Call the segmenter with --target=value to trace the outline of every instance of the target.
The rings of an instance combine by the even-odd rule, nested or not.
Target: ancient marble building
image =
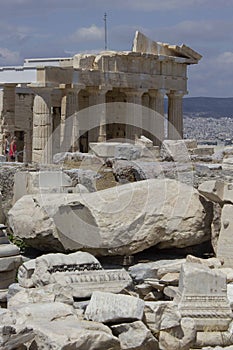
[[[168,114],[168,122],[167,138],[172,139],[182,138],[183,129],[182,98],[187,92],[187,66],[191,64],[197,64],[201,57],[197,52],[184,45],[178,46],[150,41],[142,33],[136,32],[132,51],[123,52],[107,51],[96,54],[78,54],[71,58],[45,59],[26,59],[23,67],[6,67],[0,68],[0,102],[1,124],[0,135],[2,140],[7,132],[18,137],[18,150],[21,150],[21,160],[29,162],[41,162],[44,149],[55,129],[60,126],[59,132],[47,151],[50,155],[59,149],[60,144],[67,138],[72,139],[72,150],[88,151],[88,143],[119,138],[134,140],[135,135],[143,134],[152,138],[156,145],[163,139],[165,133],[163,119],[156,125],[158,137],[153,137],[154,132],[148,133],[149,125],[144,129],[146,122],[143,118],[141,128],[129,125],[121,120],[117,122],[117,110],[115,119],[109,119],[107,103],[114,102],[126,102],[148,107],[163,116]],[[103,103],[101,111],[97,110],[100,115],[98,125],[94,128],[84,128],[79,122],[79,112],[85,108]],[[70,115],[75,115],[71,131],[67,131],[66,120]],[[168,97],[168,111],[164,111],[164,97]]]

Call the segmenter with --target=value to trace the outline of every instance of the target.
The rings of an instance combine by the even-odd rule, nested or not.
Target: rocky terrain
[[[16,163],[2,163],[0,168],[1,204],[0,253],[0,350],[71,350],[75,349],[88,350],[150,350],[233,349],[233,266],[232,243],[233,186],[232,181],[233,147],[226,147],[220,152],[210,147],[197,147],[196,140],[174,141],[164,141],[160,150],[147,139],[143,137],[135,144],[125,145],[95,144],[89,154],[73,153],[56,154],[54,164],[41,167]]]

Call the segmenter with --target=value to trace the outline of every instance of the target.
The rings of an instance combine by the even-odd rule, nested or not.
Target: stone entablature
[[[132,51],[117,52],[113,51],[105,51],[98,54],[77,54],[73,58],[25,60],[25,67],[14,68],[15,82],[13,76],[4,82],[3,68],[0,72],[0,80],[2,87],[0,98],[0,111],[2,119],[0,138],[7,133],[21,137],[20,145],[24,161],[42,162],[42,154],[47,143],[57,126],[61,126],[60,136],[47,147],[44,162],[50,162],[52,154],[59,151],[59,147],[66,138],[66,121],[69,117],[88,107],[111,102],[126,102],[144,106],[164,116],[164,97],[168,97],[168,138],[173,139],[182,138],[183,132],[182,98],[187,92],[187,65],[199,63],[201,56],[190,48],[184,45],[179,46],[153,42],[137,31]],[[102,107],[99,126],[92,130],[83,129],[79,124],[78,116],[74,122],[72,133],[69,137],[72,141],[72,151],[80,150],[87,153],[89,142],[103,141],[118,138],[135,140],[135,134],[139,137],[144,133],[147,137],[151,136],[142,130],[151,130],[150,125],[146,125],[147,121],[141,110],[141,125],[136,127],[123,122],[118,122],[117,114],[113,124],[110,128],[109,108]],[[157,136],[153,138],[154,144],[159,144],[164,138],[164,122],[162,117],[155,127]],[[25,75],[30,71],[31,76]]]

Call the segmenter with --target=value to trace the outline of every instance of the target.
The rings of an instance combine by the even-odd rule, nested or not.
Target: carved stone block
[[[143,315],[144,307],[145,304],[143,300],[130,296],[117,294],[98,292],[93,292],[90,302],[87,307],[85,314],[85,318],[96,322],[100,322],[107,323],[135,320],[141,320]]]
[[[177,304],[182,317],[189,317],[194,318],[197,330],[227,330],[232,318],[232,313],[229,302],[227,298],[226,276],[222,273],[199,264],[191,263],[185,263],[182,267],[180,275],[179,286],[178,291],[174,299],[174,303]]]
[[[67,255],[58,253],[56,254],[48,254],[37,258],[37,259],[26,262],[19,268],[18,275],[18,280],[21,286],[26,288],[42,286],[56,283],[63,286],[71,286],[73,291],[73,297],[80,298],[90,297],[93,291],[108,291],[114,293],[118,293],[132,284],[132,280],[126,269],[103,270],[101,265],[97,259],[89,253],[81,252],[78,252]]]

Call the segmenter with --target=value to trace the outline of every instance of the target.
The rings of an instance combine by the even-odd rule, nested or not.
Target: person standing
[[[14,136],[10,144],[9,156],[10,160],[11,161],[15,161],[17,152],[17,148],[16,141],[17,138]]]
[[[6,158],[7,161],[9,161],[9,152],[10,148],[9,135],[6,134],[4,138],[4,154]]]

